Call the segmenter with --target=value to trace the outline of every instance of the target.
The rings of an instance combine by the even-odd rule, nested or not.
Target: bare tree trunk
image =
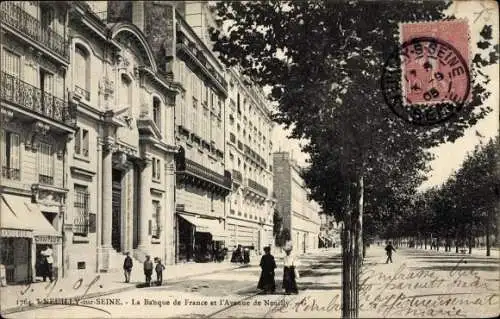
[[[472,252],[472,245],[473,241],[472,234],[472,230],[469,234],[468,243],[469,252],[467,253],[471,254]]]
[[[347,208],[344,217],[344,223],[342,231],[342,302],[342,318],[355,318],[354,314],[354,310],[352,306],[353,288],[352,276],[353,266],[353,244],[352,213],[352,209],[350,201],[350,193],[349,191],[346,206]]]
[[[455,234],[455,241],[456,251],[454,252],[458,253],[459,251],[459,243],[458,236],[458,232],[456,229]]]

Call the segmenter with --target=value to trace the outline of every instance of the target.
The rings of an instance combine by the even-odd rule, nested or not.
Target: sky
[[[467,130],[462,138],[458,139],[453,143],[446,143],[430,150],[437,157],[430,164],[432,169],[428,176],[428,180],[422,184],[421,189],[423,190],[429,187],[442,184],[447,180],[450,175],[460,168],[462,163],[469,152],[473,151],[474,147],[480,143],[485,143],[491,138],[498,135],[500,118],[499,109],[499,64],[487,68],[487,72],[493,80],[487,85],[492,94],[485,104],[490,106],[493,110],[489,115]],[[453,14],[458,18],[464,18],[468,19],[471,36],[470,44],[472,55],[475,54],[475,46],[479,36],[479,33],[484,24],[493,24],[493,39],[498,39],[499,35],[498,16],[494,16],[498,9],[493,1],[459,1],[452,4],[447,13]],[[304,166],[307,156],[300,151],[299,141],[287,139],[288,132],[283,129],[275,129],[273,135],[275,142],[275,151],[289,151],[298,164]],[[480,138],[476,132],[483,136]]]

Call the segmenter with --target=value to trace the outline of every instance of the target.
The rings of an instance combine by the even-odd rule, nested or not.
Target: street
[[[256,266],[197,276],[158,287],[136,289],[79,301],[79,305],[56,305],[29,311],[9,314],[10,318],[51,318],[56,311],[59,317],[72,318],[104,317],[123,318],[157,317],[214,318],[230,318],[257,317],[266,318],[315,317],[340,317],[341,293],[341,264],[340,251],[336,249],[299,257],[301,277],[298,281],[300,291],[298,295],[283,295],[281,291],[282,263],[278,258],[276,277],[278,292],[274,295],[259,295],[256,286],[260,271]],[[398,249],[394,256],[394,264],[385,264],[385,256],[382,247],[373,246],[368,249],[362,276],[362,286],[360,306],[360,317],[491,317],[497,315],[499,305],[497,256],[489,257],[465,255],[417,249]]]

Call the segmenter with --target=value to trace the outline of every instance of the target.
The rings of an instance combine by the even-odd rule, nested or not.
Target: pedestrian
[[[123,266],[125,278],[125,282],[128,283],[130,282],[130,278],[131,272],[133,266],[133,262],[131,257],[129,256],[129,252],[126,252],[126,257],[125,257]]]
[[[44,265],[45,263],[43,274],[43,281],[46,281],[46,277],[48,277],[51,283],[53,280],[53,252],[49,245],[47,245],[45,249],[41,253],[41,254],[44,258]]]
[[[386,264],[390,261],[392,263],[392,254],[393,250],[394,252],[396,251],[394,247],[392,245],[390,241],[389,241],[387,246],[385,248],[387,256]]]
[[[292,294],[290,293],[296,294],[298,293],[298,289],[297,285],[296,280],[300,278],[298,270],[297,271],[298,262],[294,256],[291,253],[293,249],[291,242],[288,242],[285,246],[284,250],[285,250],[284,264],[283,279],[283,288],[286,294]]]
[[[156,264],[155,268],[157,279],[157,285],[161,287],[163,279],[162,275],[163,271],[165,268],[165,266],[161,263],[161,259],[157,257],[155,259]]]
[[[270,293],[274,293],[276,288],[275,281],[275,268],[277,267],[275,261],[274,256],[270,254],[271,249],[267,245],[264,249],[265,254],[261,257],[260,266],[262,270],[261,273],[257,288],[263,290],[266,294]]]
[[[146,284],[149,286],[151,286],[151,280],[153,268],[153,264],[151,260],[149,255],[147,255],[143,265],[144,269],[145,278],[146,280]]]
[[[246,264],[250,263],[250,252],[248,247],[245,247],[243,250],[243,263]]]

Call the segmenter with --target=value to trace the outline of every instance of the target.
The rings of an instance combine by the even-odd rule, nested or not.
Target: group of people
[[[152,279],[153,267],[156,273],[156,285],[161,286],[163,281],[163,270],[165,270],[165,266],[162,263],[160,258],[156,257],[154,259],[154,263],[157,265],[153,265],[153,261],[151,261],[151,256],[147,255],[145,260],[143,266],[145,277],[146,285],[151,287],[152,283]],[[125,282],[128,283],[130,282],[130,277],[133,266],[133,262],[128,252],[127,251],[123,266],[125,278]]]
[[[236,249],[233,252],[231,258],[231,262],[234,263],[242,263],[246,264],[250,263],[250,250],[248,247],[242,248],[242,246],[238,245]]]
[[[300,277],[297,267],[299,264],[297,259],[291,253],[292,249],[292,245],[286,245],[284,249],[285,253],[284,261],[283,278],[282,286],[286,294],[297,294],[298,292],[297,281]],[[264,250],[265,254],[261,257],[260,266],[262,270],[260,278],[258,283],[257,288],[263,290],[265,294],[271,293],[275,293],[276,289],[275,276],[276,263],[274,257],[270,252],[271,251],[270,247],[265,247]]]
[[[260,262],[260,266],[262,271],[260,277],[257,288],[262,290],[266,293],[273,293],[276,291],[275,274],[275,270],[277,267],[274,256],[271,253],[270,247],[265,247],[263,255]],[[297,268],[298,264],[297,259],[291,254],[292,250],[291,244],[284,247],[285,255],[284,259],[283,282],[283,288],[286,294],[298,294],[297,280],[300,276]],[[149,255],[147,255],[143,265],[146,283],[147,287],[152,285],[152,279],[153,267],[156,272],[156,285],[160,286],[163,281],[163,271],[165,267],[157,256],[154,259],[155,266]],[[250,263],[248,248],[242,249],[239,244],[237,248],[234,252],[230,262]],[[130,282],[130,277],[134,262],[127,251],[123,266],[126,284]]]

